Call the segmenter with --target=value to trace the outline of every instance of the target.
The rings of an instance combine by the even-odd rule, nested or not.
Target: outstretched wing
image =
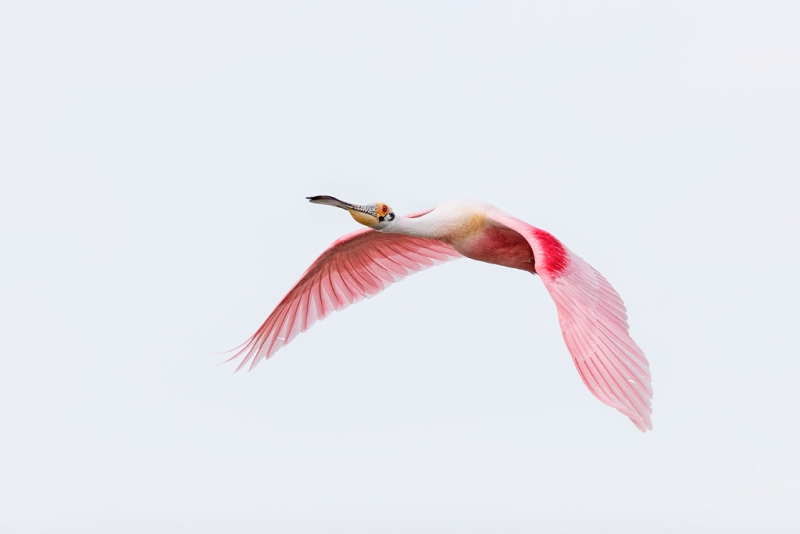
[[[534,254],[535,267],[556,305],[561,328],[566,345],[585,384],[598,399],[628,416],[641,431],[652,429],[650,415],[652,394],[651,377],[647,359],[628,333],[626,309],[618,294],[604,277],[587,263],[565,247],[553,235],[505,214],[492,214],[493,220],[518,232],[529,242]]]
[[[369,229],[363,229],[344,236],[336,241],[318,257],[250,339],[244,343],[228,361],[243,357],[237,371],[249,363],[251,369],[262,360],[268,358],[289,342],[298,334],[305,331],[317,321],[362,299],[373,296],[391,284],[409,275],[426,268],[461,256],[455,249],[439,241],[396,234],[385,234]]]

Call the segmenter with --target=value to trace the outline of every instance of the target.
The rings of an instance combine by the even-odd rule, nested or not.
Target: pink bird
[[[549,233],[513,217],[490,205],[469,201],[452,201],[441,204],[430,210],[399,218],[385,202],[356,206],[329,196],[307,197],[312,203],[329,205],[347,210],[356,221],[368,227],[341,237],[318,257],[250,339],[243,344],[230,360],[243,357],[237,370],[249,363],[251,369],[262,360],[268,358],[315,322],[366,297],[374,296],[390,284],[427,267],[464,256],[476,260],[522,270],[539,275],[555,303],[564,340],[583,381],[595,398],[625,414],[642,432],[653,428],[650,417],[652,396],[651,377],[647,359],[628,333],[626,310],[620,297],[603,276]]]

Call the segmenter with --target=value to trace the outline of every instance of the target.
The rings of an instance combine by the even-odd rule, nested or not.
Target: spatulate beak
[[[311,203],[334,206],[346,210],[355,209],[355,206],[349,203],[344,202],[334,197],[326,195],[319,195],[317,196],[306,197]]]

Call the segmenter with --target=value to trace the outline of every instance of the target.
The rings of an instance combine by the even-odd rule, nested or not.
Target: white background
[[[639,2],[276,3],[272,2],[4,2],[0,6],[0,531],[12,533],[191,532],[364,532],[735,533],[800,531],[800,357],[800,282],[800,5],[796,2],[674,2],[659,8]],[[345,213],[303,200],[321,193],[358,203],[382,200],[404,214],[453,198],[480,199],[552,232],[607,276],[627,302],[632,334],[652,362],[655,430],[642,435],[625,417],[592,398],[576,372],[559,333],[554,307],[539,280],[525,273],[464,260],[426,271],[318,324],[252,373],[235,373],[219,354],[247,339],[307,266],[330,242],[358,226]]]

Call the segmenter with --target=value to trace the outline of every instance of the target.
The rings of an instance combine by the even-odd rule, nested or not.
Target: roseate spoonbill
[[[643,432],[652,428],[650,416],[652,391],[648,361],[628,333],[626,310],[620,297],[603,276],[549,233],[515,218],[488,204],[460,200],[443,203],[430,210],[400,217],[385,203],[358,205],[347,203],[330,196],[306,197],[313,203],[333,206],[347,210],[356,221],[368,227],[341,237],[318,257],[250,339],[230,359],[243,358],[237,370],[249,364],[251,369],[260,361],[269,357],[318,320],[359,300],[377,294],[390,284],[427,267],[463,256],[476,260],[522,270],[539,275],[555,303],[564,340],[583,381],[595,397],[624,414]]]

